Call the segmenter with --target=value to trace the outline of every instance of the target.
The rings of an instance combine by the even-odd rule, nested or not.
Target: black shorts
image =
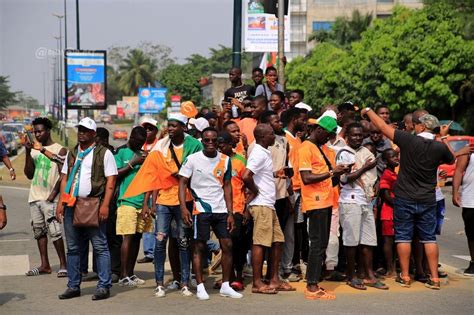
[[[462,217],[464,222],[465,228],[465,233],[468,240],[469,241],[474,241],[474,208],[463,208],[462,211]]]
[[[206,241],[210,239],[210,234],[211,226],[213,231],[218,239],[224,239],[231,238],[229,231],[227,229],[227,221],[228,213],[201,213],[194,216],[194,239],[197,240]]]

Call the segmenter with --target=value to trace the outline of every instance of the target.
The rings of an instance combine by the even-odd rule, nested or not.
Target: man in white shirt
[[[80,256],[84,237],[89,237],[97,257],[97,270],[99,281],[92,300],[106,299],[110,296],[111,278],[111,268],[110,255],[107,243],[106,230],[106,222],[108,218],[109,207],[115,188],[116,177],[118,172],[113,154],[106,148],[95,143],[94,139],[96,135],[96,123],[91,119],[87,117],[81,120],[78,125],[78,145],[74,152],[69,152],[67,156],[61,172],[64,175],[61,182],[61,194],[56,212],[56,216],[59,221],[64,221],[64,229],[67,243],[68,273],[68,282],[66,291],[60,295],[58,299],[68,299],[80,296],[81,273],[80,268]],[[74,223],[75,209],[80,198],[90,198],[91,202],[97,198],[101,200],[98,212],[99,226],[76,227]]]
[[[343,231],[343,244],[346,250],[347,262],[347,271],[348,285],[356,289],[365,290],[367,286],[385,290],[389,288],[382,282],[376,279],[372,266],[372,248],[377,245],[377,239],[374,215],[371,205],[371,202],[374,196],[374,185],[377,179],[376,169],[377,161],[372,153],[362,145],[363,137],[363,131],[362,126],[358,123],[353,123],[347,126],[347,138],[348,146],[342,148],[338,153],[336,157],[336,165],[345,165],[351,167],[351,172],[346,175],[341,176],[341,190],[339,200],[340,219]],[[355,267],[357,248],[360,248],[363,259],[363,266],[360,266],[366,276],[366,281],[364,282],[360,279],[355,278]]]
[[[274,294],[280,291],[290,291],[294,289],[286,283],[282,283],[279,279],[279,265],[281,258],[284,238],[274,206],[276,201],[276,191],[271,152],[267,149],[275,143],[275,135],[271,126],[267,124],[258,124],[254,131],[256,143],[248,159],[247,168],[243,176],[243,181],[249,190],[248,201],[250,206],[249,211],[254,221],[252,255],[253,279],[252,293]],[[262,270],[265,249],[271,247],[270,270],[269,274],[271,278],[268,286],[262,282]]]
[[[242,298],[242,295],[230,287],[229,281],[232,270],[232,242],[230,233],[234,226],[232,200],[232,188],[231,184],[232,172],[231,162],[229,157],[217,151],[217,131],[211,127],[203,129],[202,136],[202,142],[204,150],[190,155],[183,164],[179,172],[180,177],[179,186],[179,198],[183,222],[189,226],[194,223],[193,263],[197,284],[197,298],[201,300],[208,300],[209,296],[205,290],[202,273],[202,259],[206,244],[210,237],[211,226],[219,241],[222,252],[222,261],[223,279],[219,295],[234,298]],[[186,205],[186,193],[188,182],[195,201],[194,217],[191,221],[191,215]]]

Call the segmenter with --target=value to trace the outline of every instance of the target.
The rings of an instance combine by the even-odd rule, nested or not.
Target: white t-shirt
[[[93,154],[93,150],[83,159],[80,171],[79,186],[78,197],[86,197],[90,194],[92,187],[91,180],[92,170]],[[113,154],[107,149],[104,158],[104,173],[105,177],[113,176],[118,174],[116,163]],[[68,164],[69,152],[66,158],[66,160],[61,171],[62,174],[68,174]],[[74,184],[71,188],[71,194],[74,190]]]
[[[247,161],[247,168],[254,174],[253,179],[259,191],[258,195],[248,204],[251,206],[266,206],[274,209],[274,205],[276,201],[276,194],[275,181],[273,175],[273,164],[270,150],[264,148],[256,143]]]
[[[345,175],[341,176],[341,189],[339,199],[339,203],[354,203],[362,205],[367,205],[373,195],[373,186],[377,178],[376,171],[376,167],[364,173],[358,180],[349,183],[345,183],[347,180]],[[351,171],[351,173],[361,168],[366,161],[375,159],[374,155],[366,148],[362,146],[356,150],[355,150],[348,146],[340,149],[336,157],[336,165],[347,165],[354,164]]]
[[[474,208],[474,154],[470,154],[469,162],[463,177],[461,195],[461,202],[463,208]]]
[[[231,162],[228,156],[219,153],[213,158],[209,158],[201,151],[196,153],[189,155],[179,171],[179,175],[190,179],[190,183],[191,193],[195,200],[196,210],[201,213],[228,213],[225,202],[223,188],[224,180],[231,180],[232,172]]]

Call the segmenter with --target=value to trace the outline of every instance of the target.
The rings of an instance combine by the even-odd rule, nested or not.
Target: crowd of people
[[[352,102],[325,106],[319,111],[304,103],[304,93],[300,90],[285,92],[278,82],[276,69],[269,66],[264,73],[260,68],[253,71],[254,86],[243,84],[239,67],[228,71],[231,84],[220,107],[203,108],[191,118],[184,113],[170,113],[166,122],[160,126],[152,117],[144,116],[131,131],[128,142],[116,149],[109,146],[107,129],[97,127],[92,119],[85,117],[78,124],[78,145],[70,152],[51,140],[52,123],[46,118],[38,118],[33,121],[35,142],[26,144],[25,174],[32,180],[29,199],[33,231],[41,255],[41,265],[27,272],[27,277],[52,273],[47,254],[48,236],[52,240],[60,261],[59,277],[68,277],[67,289],[58,298],[67,299],[79,296],[82,278],[87,276],[89,243],[93,246],[94,270],[99,278],[93,300],[109,298],[112,282],[131,288],[146,283],[135,274],[135,263],[154,263],[156,288],[155,297],[164,297],[174,289],[186,297],[195,296],[201,300],[208,299],[203,270],[211,264],[213,269],[222,267],[222,279],[214,284],[222,297],[243,298],[244,277],[252,276],[251,292],[262,294],[276,294],[280,291],[296,291],[291,283],[306,280],[305,298],[313,300],[334,300],[336,295],[320,286],[322,281],[340,281],[357,290],[389,289],[384,279],[393,277],[402,287],[410,287],[413,280],[423,282],[427,288],[440,290],[440,277],[447,275],[439,269],[436,235],[440,234],[445,210],[444,197],[438,183],[446,175],[438,171],[440,165],[458,162],[453,182],[453,203],[461,207],[472,260],[464,275],[474,276],[474,158],[468,146],[455,153],[446,142],[449,126],[441,125],[436,117],[423,110],[407,114],[401,123],[393,124],[387,106],[358,108]],[[169,258],[172,277],[165,283],[165,260]],[[145,256],[138,260],[141,238]]]

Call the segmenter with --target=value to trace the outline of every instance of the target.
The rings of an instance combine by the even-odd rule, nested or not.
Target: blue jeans
[[[147,233],[143,233],[143,242],[144,256],[148,258],[154,258],[155,245],[156,237],[155,233],[149,233],[145,232]]]
[[[80,288],[81,280],[81,255],[84,244],[83,239],[88,238],[92,244],[94,253],[97,258],[97,272],[99,279],[97,288],[102,288],[109,289],[111,286],[111,266],[110,255],[107,242],[106,231],[106,223],[101,223],[99,228],[77,228],[73,226],[73,208],[67,207],[65,208],[64,223],[64,230],[66,238],[67,248],[67,260],[68,282],[67,286],[72,289],[76,290]]]
[[[178,240],[181,268],[181,284],[188,284],[190,276],[190,250],[191,228],[186,227],[183,223],[182,219],[180,206],[174,206],[156,205],[156,215],[155,230],[157,234],[154,258],[155,264],[155,279],[157,283],[163,283],[164,277],[164,266],[166,258],[166,244],[171,232],[173,233],[172,237],[176,237]],[[174,232],[172,228],[172,220],[177,225]],[[188,208],[192,212],[192,203],[190,203],[191,209],[188,203]]]
[[[395,242],[407,243],[411,243],[412,241],[415,229],[419,238],[421,243],[436,243],[437,210],[437,203],[434,201],[430,203],[420,203],[415,201],[403,199],[395,196],[394,203],[394,218],[395,238]]]

